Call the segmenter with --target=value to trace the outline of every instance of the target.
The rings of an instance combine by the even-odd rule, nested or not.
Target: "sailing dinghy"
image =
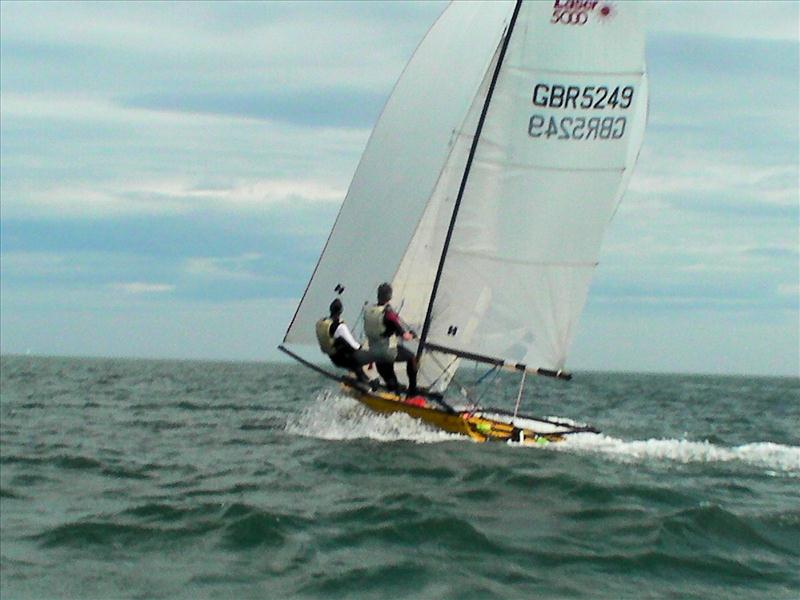
[[[598,431],[589,426],[519,414],[527,375],[570,379],[564,364],[598,259],[602,236],[625,191],[643,139],[647,110],[647,87],[640,3],[568,0],[517,2],[452,2],[428,32],[404,70],[374,128],[332,230],[280,348],[306,366],[342,383],[344,391],[376,412],[402,412],[448,432],[466,435],[477,441],[508,440],[530,443],[564,440],[569,434]],[[388,279],[394,290],[393,307],[418,337],[415,343],[423,394],[410,398],[402,393],[373,388],[319,366],[299,349],[316,343],[314,325],[337,293],[345,305],[344,319],[358,327],[364,305],[373,300],[377,286]],[[446,393],[463,361],[486,365],[488,373],[510,370],[521,374],[514,410],[485,408],[470,400],[469,386],[459,385],[467,395],[467,405],[454,406]]]

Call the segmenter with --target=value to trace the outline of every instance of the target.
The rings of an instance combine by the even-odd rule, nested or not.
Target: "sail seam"
[[[540,170],[548,171],[571,172],[613,172],[624,173],[628,168],[624,166],[620,167],[616,166],[612,167],[562,167],[542,165],[531,165],[520,163],[514,163],[494,161],[479,160],[478,163],[487,165],[502,166],[511,169]]]
[[[534,266],[551,266],[574,267],[595,267],[600,263],[596,261],[529,261],[504,257],[503,256],[491,255],[478,252],[460,250],[456,248],[451,248],[449,252],[465,256],[470,256],[491,261],[516,264]]]
[[[645,76],[645,71],[575,71],[540,68],[528,68],[512,65],[508,65],[509,69],[513,69],[521,72],[536,73],[541,73],[590,77],[591,76]]]

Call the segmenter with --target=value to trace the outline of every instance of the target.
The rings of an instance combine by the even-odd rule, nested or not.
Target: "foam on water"
[[[395,441],[404,440],[422,443],[428,443],[466,439],[461,436],[450,434],[433,428],[418,420],[401,413],[383,415],[376,413],[349,397],[329,392],[323,392],[302,412],[287,423],[285,431],[301,435],[331,440],[340,440],[365,438],[383,441]]]
[[[737,461],[751,465],[770,469],[790,475],[800,477],[800,447],[777,444],[769,442],[757,442],[734,447],[719,446],[706,441],[701,442],[675,439],[656,439],[628,441],[600,434],[578,434],[567,438],[566,442],[547,446],[560,451],[573,451],[604,454],[622,462],[640,462],[650,460],[660,460],[684,463],[721,463]]]
[[[625,440],[602,434],[576,434],[567,437],[567,441],[541,446],[510,444],[520,448],[598,454],[620,462],[631,463],[655,460],[682,463],[719,463],[738,462],[774,471],[778,474],[800,477],[800,447],[764,442],[751,443],[733,447],[720,446],[706,441],[693,441],[682,439]],[[413,441],[419,443],[433,443],[447,441],[471,441],[464,437],[440,431],[418,420],[401,413],[382,415],[374,412],[349,397],[324,391],[303,411],[287,423],[286,431],[295,434],[331,440],[341,440],[366,438],[381,441]],[[550,416],[546,418],[569,422],[565,417]]]

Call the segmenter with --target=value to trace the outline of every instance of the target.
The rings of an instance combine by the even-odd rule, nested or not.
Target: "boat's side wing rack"
[[[476,412],[489,414],[492,413],[502,415],[514,418],[529,420],[558,427],[568,428],[570,430],[562,432],[563,434],[582,433],[586,432],[591,433],[601,433],[601,431],[590,425],[580,424],[558,420],[550,418],[538,417],[522,414],[515,415],[513,412],[505,409],[493,407],[482,407]]]
[[[281,344],[277,348],[301,364],[328,378],[341,383],[349,383],[349,378],[335,374],[335,373],[328,371],[317,365],[303,358],[290,350]]]
[[[354,387],[363,391],[370,391],[370,385],[375,385],[379,388],[387,391],[391,391],[386,386],[379,383],[372,383],[368,385],[352,377],[339,375],[323,368],[305,359],[281,344],[277,348],[304,366],[329,379]],[[458,412],[445,401],[444,401],[440,394],[419,391],[418,395],[424,396],[440,405],[446,412],[453,413]]]

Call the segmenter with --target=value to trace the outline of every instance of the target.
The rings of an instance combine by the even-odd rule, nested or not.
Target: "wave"
[[[137,546],[153,546],[160,547],[172,543],[185,543],[185,539],[198,539],[210,534],[214,535],[214,544],[219,547],[239,550],[263,546],[278,547],[286,543],[294,532],[307,530],[313,526],[313,520],[283,512],[274,512],[243,503],[207,503],[196,506],[159,503],[145,503],[112,515],[98,515],[86,520],[66,523],[47,528],[29,538],[46,548],[67,547],[83,548],[87,546],[118,548]]]
[[[8,488],[0,487],[0,498],[5,499],[28,499],[27,497],[16,492],[12,489]]]
[[[105,462],[98,459],[81,455],[59,454],[60,455],[34,457],[15,455],[1,457],[3,464],[49,467],[66,470],[97,472],[110,477],[126,479],[148,479],[152,477],[151,471],[159,467],[156,465],[136,465],[126,466],[116,459]],[[32,479],[25,483],[30,484],[48,480],[44,477],[27,474]]]

